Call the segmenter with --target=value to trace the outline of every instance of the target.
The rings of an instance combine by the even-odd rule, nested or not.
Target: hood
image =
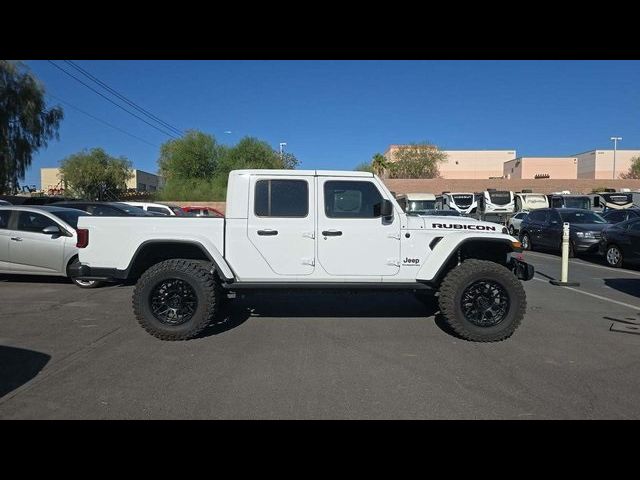
[[[484,232],[499,233],[503,233],[504,226],[496,223],[476,220],[472,218],[464,217],[438,216],[430,216],[428,217],[423,217],[425,224],[424,228],[433,230],[448,231]]]
[[[598,223],[596,224],[592,223],[578,224],[570,224],[570,230],[575,231],[601,231],[606,228],[612,225],[607,223],[603,224]]]

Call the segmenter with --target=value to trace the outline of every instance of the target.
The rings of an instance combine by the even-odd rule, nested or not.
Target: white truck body
[[[533,193],[515,193],[515,212],[526,211],[531,211],[542,208],[549,208],[549,202],[547,197],[545,194]]]
[[[401,283],[432,280],[442,266],[444,259],[471,237],[503,243],[510,247],[517,244],[517,239],[506,234],[501,225],[457,217],[417,217],[407,216],[380,179],[368,172],[352,172],[277,170],[237,170],[230,174],[225,218],[153,217],[81,217],[78,228],[89,229],[89,243],[80,252],[80,262],[91,269],[117,271],[116,278],[123,278],[140,248],[151,243],[189,242],[201,246],[215,263],[221,277],[230,282],[281,282],[338,283],[342,282]],[[257,215],[255,208],[257,182],[293,180],[305,183],[308,191],[306,215],[297,217]],[[338,201],[324,196],[326,185],[344,187],[344,193],[331,195],[360,195],[364,193],[391,201],[394,215],[387,221],[379,216],[369,218],[350,218],[349,213],[340,212],[339,218],[327,213],[328,203]],[[439,237],[440,241],[431,247],[432,241]],[[339,199],[344,205],[349,201]]]

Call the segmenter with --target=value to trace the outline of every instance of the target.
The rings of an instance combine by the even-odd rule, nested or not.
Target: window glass
[[[118,210],[108,206],[104,205],[89,205],[87,209],[92,215],[101,216],[122,216],[125,214]]]
[[[150,206],[146,209],[149,211],[159,213],[166,215],[169,215],[169,210],[161,207],[156,207]]]
[[[325,213],[328,218],[375,218],[380,217],[381,213],[382,196],[373,183],[369,182],[347,181],[327,181],[324,185],[324,193]]]
[[[11,211],[9,210],[3,210],[5,211],[0,211],[0,229],[7,229],[8,227],[9,220],[11,215]]]
[[[564,222],[580,224],[603,224],[608,223],[605,219],[596,213],[589,211],[576,211],[572,212],[562,212],[562,219]]]
[[[607,214],[605,218],[609,221],[619,222],[624,221],[626,216],[626,212],[622,211],[615,211],[608,214]]]
[[[256,216],[273,217],[306,217],[308,214],[309,195],[308,190],[308,183],[303,180],[281,180],[272,179],[268,180],[260,180],[256,182],[255,190],[254,209]]]
[[[66,223],[75,229],[77,229],[78,219],[81,216],[88,216],[88,213],[80,210],[73,210],[71,211],[60,211],[52,212],[52,214],[61,219]]]
[[[22,231],[42,233],[43,229],[49,226],[60,226],[54,220],[41,214],[32,212],[20,211],[18,219],[18,230]]]
[[[546,218],[546,211],[542,211],[538,210],[532,212],[528,214],[528,217],[527,217],[529,221],[540,222],[544,222]]]

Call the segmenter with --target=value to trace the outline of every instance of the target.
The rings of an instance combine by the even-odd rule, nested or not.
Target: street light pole
[[[284,147],[288,144],[286,142],[282,142],[279,144],[280,150],[280,155],[282,161],[284,151]]]
[[[616,160],[617,142],[622,140],[622,137],[610,137],[610,140],[614,142],[614,148],[613,167],[613,178],[615,181],[616,177],[615,170]]]

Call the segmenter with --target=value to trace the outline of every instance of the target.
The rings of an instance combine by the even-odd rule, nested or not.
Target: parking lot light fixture
[[[617,143],[618,141],[622,141],[622,137],[616,137],[612,136],[611,138],[610,136],[610,140],[614,142],[614,148],[613,167],[613,178],[615,181],[616,177],[615,169],[616,163],[616,159]]]

